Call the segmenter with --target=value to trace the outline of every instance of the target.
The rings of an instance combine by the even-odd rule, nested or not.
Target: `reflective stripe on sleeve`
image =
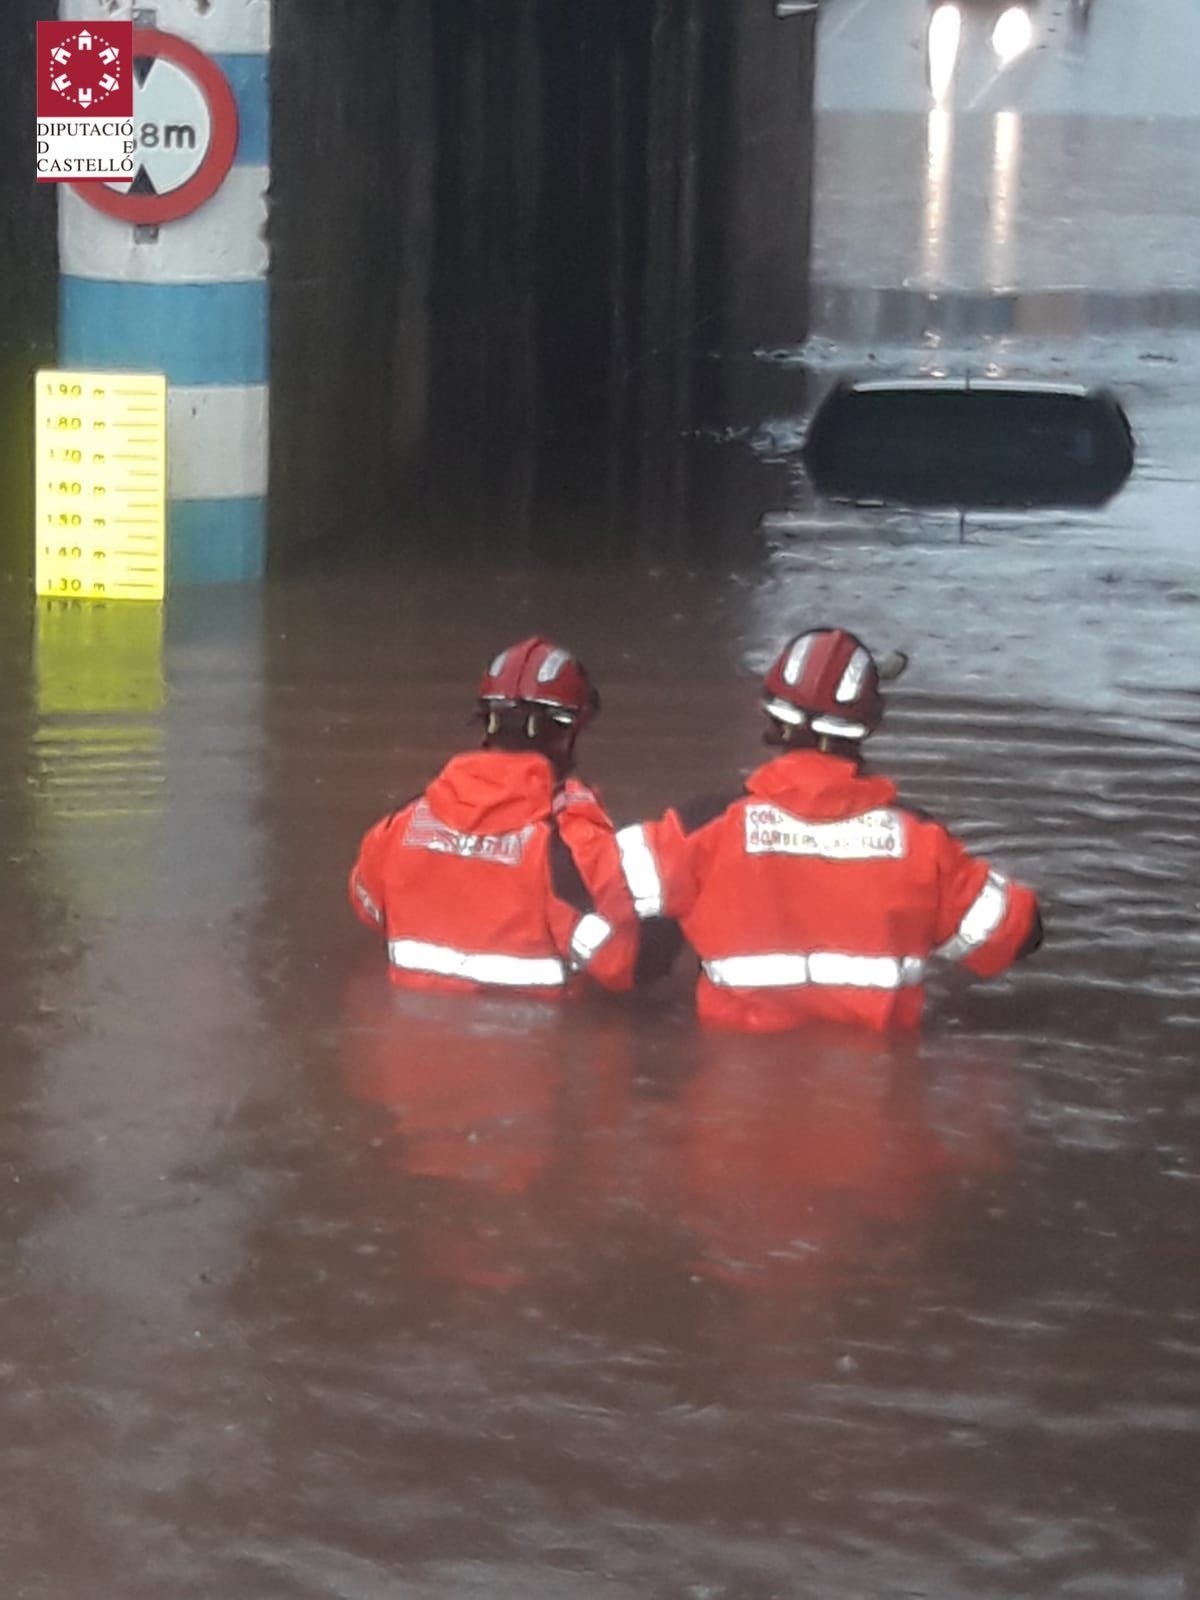
[[[642,825],[633,825],[620,830],[616,836],[623,874],[639,918],[648,918],[661,915],[663,906],[663,887],[655,860]]]
[[[390,963],[400,970],[461,979],[482,984],[506,987],[559,987],[565,983],[566,973],[562,962],[552,957],[523,957],[499,954],[473,953],[412,939],[392,939],[388,944]]]
[[[1000,926],[1007,912],[1009,903],[1008,880],[999,874],[989,873],[983,888],[964,916],[955,935],[934,952],[937,956],[950,961],[959,960],[987,942]]]
[[[381,926],[384,920],[382,912],[356,877],[354,883],[354,891],[356,899],[371,919]]]
[[[860,956],[831,952],[777,953],[725,957],[704,962],[703,969],[709,980],[717,986],[736,988],[780,988],[812,986],[894,990],[919,984],[924,978],[925,963],[921,957]]]
[[[570,963],[574,971],[583,968],[591,961],[613,933],[612,925],[605,919],[593,911],[582,916],[576,926],[570,942]]]

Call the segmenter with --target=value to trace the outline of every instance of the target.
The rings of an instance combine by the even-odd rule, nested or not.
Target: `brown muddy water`
[[[1110,513],[955,530],[812,527],[736,573],[405,570],[279,580],[262,596],[193,593],[153,611],[43,611],[0,591],[0,1014],[3,1026],[0,1549],[5,1594],[29,1600],[365,1600],[519,1596],[541,1600],[1179,1596],[1200,1500],[1200,1119],[1196,789],[1200,774],[1194,491],[1172,463],[1191,427],[1162,414],[1135,484]],[[637,1000],[598,999],[567,1013],[497,1000],[458,1004],[393,996],[378,951],[347,909],[343,878],[362,830],[461,744],[479,667],[502,642],[540,628],[564,638],[590,662],[606,699],[582,763],[623,821],[723,783],[758,756],[753,669],[793,627],[834,617],[915,656],[875,755],[906,791],[1044,892],[1049,937],[1043,952],[1003,984],[939,983],[921,1049],[889,1051],[822,1036],[746,1041],[702,1035],[690,1018],[687,972]]]

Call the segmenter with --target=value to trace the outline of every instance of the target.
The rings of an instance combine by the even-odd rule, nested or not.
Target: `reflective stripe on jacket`
[[[582,972],[613,990],[631,987],[638,942],[636,919],[621,873],[612,824],[595,793],[573,778],[557,785],[551,764],[538,754],[481,751],[455,757],[421,797],[376,824],[364,838],[350,881],[350,902],[360,919],[386,936],[392,980],[403,986],[446,989],[495,989],[544,994],[563,993]]]
[[[898,806],[894,784],[885,778],[861,774],[851,761],[817,751],[789,751],[751,774],[742,795],[667,812],[661,820],[621,830],[617,841],[626,881],[639,917],[676,917],[702,963],[696,1001],[702,1018],[716,1024],[767,1032],[819,1018],[862,1023],[878,1028],[916,1025],[924,1000],[923,981],[931,956],[959,962],[984,978],[1001,973],[1018,957],[1038,926],[1037,897],[972,856],[941,824]]]

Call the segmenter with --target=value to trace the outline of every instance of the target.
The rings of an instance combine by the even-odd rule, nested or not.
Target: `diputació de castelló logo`
[[[135,144],[133,120],[133,22],[90,23],[38,22],[36,39],[37,177],[38,182],[127,181],[133,175]]]

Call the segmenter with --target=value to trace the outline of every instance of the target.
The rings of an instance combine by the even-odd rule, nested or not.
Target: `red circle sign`
[[[109,216],[135,224],[158,224],[176,220],[198,209],[216,192],[232,165],[238,142],[238,109],[231,87],[216,63],[185,39],[154,29],[135,29],[133,35],[134,61],[151,56],[170,62],[192,82],[206,106],[209,121],[207,146],[195,167],[178,186],[158,192],[119,192],[105,183],[87,182],[71,185],[84,200]],[[135,83],[135,117],[137,90]]]

